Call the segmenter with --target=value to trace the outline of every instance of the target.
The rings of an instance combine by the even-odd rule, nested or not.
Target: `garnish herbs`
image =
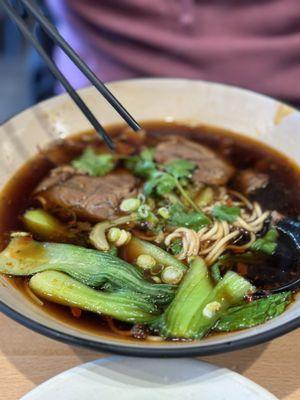
[[[257,252],[261,252],[266,254],[271,255],[273,254],[277,246],[277,241],[278,233],[275,228],[272,228],[261,238],[258,239],[252,244],[251,249]]]
[[[182,206],[176,204],[171,207],[170,210],[171,217],[169,223],[171,226],[182,227],[193,229],[197,231],[202,227],[209,224],[211,222],[209,218],[202,212],[194,211],[196,212],[185,212]]]
[[[156,169],[156,165],[154,161],[153,160],[154,153],[154,149],[148,148],[146,148],[138,155],[130,157],[125,163],[126,168],[130,170],[134,175],[147,179],[151,177],[152,173],[157,170]]]
[[[116,160],[113,155],[108,153],[98,154],[91,148],[87,148],[82,154],[81,156],[76,159],[72,161],[72,166],[78,170],[87,173],[92,176],[103,176],[109,173],[115,168],[116,164]]]
[[[241,209],[238,207],[229,207],[225,205],[215,205],[213,209],[212,213],[215,218],[226,221],[233,224],[240,214]]]

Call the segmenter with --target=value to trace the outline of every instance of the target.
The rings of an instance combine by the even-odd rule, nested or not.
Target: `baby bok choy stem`
[[[132,237],[129,243],[124,246],[123,250],[128,258],[133,260],[137,260],[140,255],[148,255],[154,258],[158,264],[161,264],[165,266],[171,266],[181,271],[186,271],[187,267],[182,263],[170,254],[158,246],[146,241],[140,239],[136,237]]]
[[[229,307],[236,305],[242,302],[246,295],[253,293],[255,289],[248,281],[233,271],[228,271],[222,280],[218,283],[207,297],[200,305],[196,313],[189,326],[191,338],[201,338],[207,334],[209,330],[213,327],[218,320]]]
[[[205,265],[202,260],[196,259],[192,264],[177,292],[175,298],[166,311],[163,316],[161,326],[161,334],[166,337],[174,337],[190,339],[197,339],[206,335],[220,317],[229,307],[240,303],[247,294],[254,291],[253,286],[247,281],[236,273],[229,271],[219,283],[213,288]]]
[[[49,270],[54,270],[63,272],[69,275],[75,279],[91,287],[99,287],[106,283],[110,283],[114,287],[130,290],[148,296],[151,301],[162,304],[168,303],[173,299],[176,287],[171,285],[163,284],[153,284],[145,280],[139,270],[132,265],[113,255],[95,250],[73,245],[56,243],[43,243],[35,241],[30,237],[16,237],[12,239],[7,247],[0,254],[0,273],[12,275],[32,275],[38,272]]]
[[[180,285],[175,298],[164,314],[161,320],[161,335],[168,337],[189,337],[189,326],[194,315],[196,313],[200,303],[209,295],[213,288],[205,262],[199,256],[192,261],[190,268],[185,275],[181,284]]]
[[[71,232],[66,225],[61,222],[56,218],[46,211],[42,209],[36,209],[32,210],[27,210],[23,216],[22,220],[27,229],[35,235],[38,239],[43,240],[64,241],[74,239],[75,237],[74,233]]]
[[[91,288],[63,273],[55,271],[45,271],[34,275],[29,282],[30,289],[39,296],[52,302],[61,304],[66,306],[77,307],[83,310],[94,312],[98,314],[110,316],[119,320],[134,323],[148,323],[152,321],[158,311],[154,305],[146,299],[131,292],[121,291],[110,293],[105,293]]]

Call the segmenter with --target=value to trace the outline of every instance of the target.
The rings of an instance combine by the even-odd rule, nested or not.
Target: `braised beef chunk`
[[[35,190],[35,193],[38,194],[47,190],[69,179],[73,176],[81,173],[79,172],[71,166],[67,165],[64,166],[53,169],[52,169],[49,176],[42,180]]]
[[[235,172],[233,166],[212,150],[205,146],[177,136],[173,136],[158,145],[155,152],[155,160],[159,163],[167,163],[176,159],[185,159],[193,162],[197,164],[197,168],[193,174],[193,178],[196,183],[203,183],[215,185],[225,185]]]
[[[248,169],[238,173],[235,179],[234,184],[236,189],[241,192],[248,195],[253,193],[259,189],[265,188],[268,185],[269,179],[268,175],[260,172],[255,171],[255,170]]]
[[[50,206],[57,207],[61,207],[73,210],[79,218],[85,219],[94,222],[102,220],[114,218],[118,213],[118,206],[124,198],[133,197],[137,195],[137,190],[138,180],[128,173],[124,172],[111,173],[102,177],[93,177],[79,173],[74,169],[66,167],[61,167],[52,171],[50,176],[41,182],[35,193],[45,199]]]

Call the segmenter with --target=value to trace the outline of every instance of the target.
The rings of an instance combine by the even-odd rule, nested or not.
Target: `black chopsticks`
[[[20,3],[30,15],[52,39],[67,55],[89,80],[95,87],[105,98],[133,130],[137,131],[141,129],[139,125],[134,119],[103,83],[90,69],[85,63],[63,38],[49,20],[45,17],[34,3],[30,0],[19,0]],[[40,44],[38,40],[31,31],[31,29],[28,25],[24,13],[22,13],[7,0],[0,0],[0,3],[8,15],[16,24],[22,33],[31,43],[36,49],[45,62],[52,73],[61,84],[95,129],[102,137],[105,142],[110,149],[114,149],[114,145],[113,141],[88,107],[56,65]]]

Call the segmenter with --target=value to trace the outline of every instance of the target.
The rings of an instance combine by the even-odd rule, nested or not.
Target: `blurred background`
[[[13,22],[12,23],[0,7],[0,105],[0,123],[26,108],[54,94],[54,79],[35,51],[25,40]],[[36,31],[38,35],[50,54],[52,51],[52,44],[47,42],[41,31]],[[38,1],[39,6],[41,6],[44,12],[50,17],[48,9],[43,1]]]
[[[299,0],[100,0],[35,0],[75,50],[103,81],[144,77],[172,77],[200,79],[239,86],[269,95],[296,106],[300,105],[300,88],[298,84],[300,73],[300,23]],[[62,91],[34,50],[25,43],[14,24],[6,17],[0,8],[0,122],[26,107]],[[74,87],[78,88],[88,84],[84,76],[76,69],[59,49],[54,47],[41,30],[35,32],[45,48]],[[9,0],[17,5],[19,0]]]
[[[8,19],[0,8],[0,94],[0,122],[2,122],[10,116],[31,104],[32,100],[30,97],[29,88],[28,54],[29,50],[17,29]]]

